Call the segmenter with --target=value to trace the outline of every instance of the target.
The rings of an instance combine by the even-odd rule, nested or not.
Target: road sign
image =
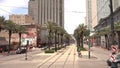
[[[116,62],[115,55],[111,55],[110,59],[112,62]]]
[[[112,45],[111,48],[112,48],[112,52],[115,52],[115,54],[118,50],[117,46]]]

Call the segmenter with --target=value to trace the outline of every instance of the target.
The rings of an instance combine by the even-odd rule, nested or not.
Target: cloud
[[[7,15],[13,14],[15,12],[11,12],[16,9],[18,9],[15,7],[28,7],[28,0],[0,0],[0,15],[6,16]]]

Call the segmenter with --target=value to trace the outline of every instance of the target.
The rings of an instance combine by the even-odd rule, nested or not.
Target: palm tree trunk
[[[81,46],[83,49],[83,37],[82,35],[81,42]]]
[[[63,34],[61,34],[61,47],[63,44]]]
[[[48,47],[49,45],[49,49],[50,51],[51,41],[51,29],[49,32],[49,37],[50,35],[48,42],[49,40],[49,44]]]
[[[21,45],[21,33],[19,33],[19,48]]]
[[[57,53],[57,48],[56,41],[56,37],[57,31],[55,31],[55,50]]]
[[[9,30],[9,42],[8,51],[8,55],[10,53],[11,45],[11,38],[12,32],[13,31]]]
[[[106,47],[108,50],[108,37],[109,36],[105,35],[105,41]]]
[[[77,41],[78,44],[76,45],[80,47],[80,38],[78,38]]]
[[[59,46],[59,32],[58,34],[58,48]]]

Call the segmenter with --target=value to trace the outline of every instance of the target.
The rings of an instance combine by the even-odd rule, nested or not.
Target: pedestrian
[[[116,58],[116,53],[114,51],[111,56],[111,60],[110,58],[111,62],[111,68],[118,68],[118,64]]]

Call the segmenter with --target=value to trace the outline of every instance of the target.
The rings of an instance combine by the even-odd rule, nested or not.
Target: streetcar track
[[[74,68],[75,62],[75,55],[76,57],[75,49],[77,48],[74,48],[74,57],[73,64],[73,68]]]
[[[62,68],[64,68],[65,65],[68,59],[68,58],[70,55],[72,51],[72,48],[70,52],[69,52],[65,61]]]
[[[41,64],[36,68],[38,68],[42,67],[44,64],[48,62],[57,55],[61,53],[58,53],[56,54]],[[63,52],[62,54],[55,59],[56,60],[52,62],[48,67],[49,68],[61,57],[64,53],[65,53],[67,52]]]
[[[50,68],[57,60],[67,52],[67,50],[64,52],[59,56],[50,64],[49,64],[48,68]],[[36,68],[39,68],[43,66],[43,65],[51,60],[53,59],[51,58],[53,58],[57,55],[54,55],[54,56],[50,58],[43,63]],[[71,48],[70,53],[67,54],[70,55],[72,50]],[[68,50],[69,50],[69,49],[68,48]],[[67,59],[67,58],[66,57],[66,59]]]

